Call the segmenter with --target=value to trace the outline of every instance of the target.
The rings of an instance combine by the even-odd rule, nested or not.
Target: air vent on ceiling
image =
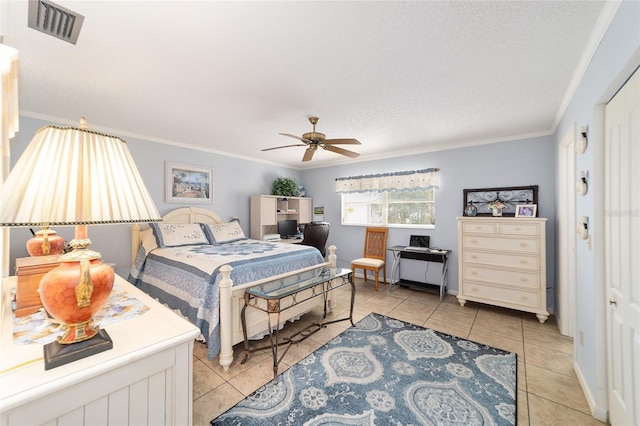
[[[84,18],[85,17],[49,1],[37,0],[29,0],[28,26],[32,28],[75,45],[77,41]]]

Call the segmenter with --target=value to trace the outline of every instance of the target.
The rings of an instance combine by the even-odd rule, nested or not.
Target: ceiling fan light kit
[[[313,157],[318,147],[336,153],[352,158],[357,158],[360,154],[334,145],[344,144],[360,145],[359,141],[353,138],[339,139],[327,139],[325,134],[317,132],[315,127],[320,118],[313,116],[308,118],[313,127],[312,132],[304,133],[301,137],[286,133],[278,133],[284,136],[291,137],[300,140],[302,144],[287,145],[270,148],[262,149],[262,151],[266,151],[297,146],[306,146],[307,148],[302,159],[303,162],[310,161]]]

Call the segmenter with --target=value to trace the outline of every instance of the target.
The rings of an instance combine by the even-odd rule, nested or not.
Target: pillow
[[[202,227],[198,224],[181,224],[149,223],[155,236],[158,247],[172,247],[190,245],[208,245],[210,243],[203,231]]]
[[[217,224],[201,224],[209,240],[213,244],[227,243],[247,239],[238,221],[235,220],[230,222]]]

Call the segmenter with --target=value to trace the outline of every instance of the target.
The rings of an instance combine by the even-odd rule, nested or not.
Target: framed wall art
[[[165,177],[166,181],[165,184],[166,194],[165,199],[166,203],[199,204],[211,204],[214,202],[213,185],[213,169],[202,167],[178,163],[166,162]]]
[[[508,187],[491,188],[463,189],[463,210],[466,216],[470,205],[475,207],[475,216],[492,216],[492,211],[491,206],[495,205],[498,200],[503,206],[500,212],[502,216],[512,217],[516,216],[516,207],[520,205],[535,205],[534,213],[534,217],[537,216],[538,192],[538,185],[530,186]]]

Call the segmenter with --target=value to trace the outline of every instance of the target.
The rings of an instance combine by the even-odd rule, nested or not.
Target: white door
[[[609,409],[609,420],[612,425],[640,425],[640,189],[640,71],[637,71],[609,103],[606,108],[605,165],[605,278],[609,308],[607,312],[607,349]]]

